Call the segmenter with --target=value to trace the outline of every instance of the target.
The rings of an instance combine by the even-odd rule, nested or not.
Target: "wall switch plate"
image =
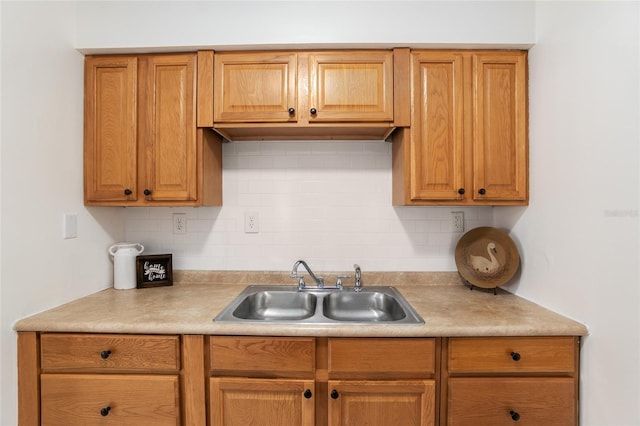
[[[176,234],[185,234],[186,232],[186,213],[173,213],[172,218],[173,216],[173,233]]]
[[[77,238],[77,225],[78,213],[65,213],[63,216],[63,238],[66,239]]]
[[[456,233],[459,233],[464,232],[464,212],[460,211],[456,212],[452,212],[452,231]]]
[[[259,227],[258,212],[245,212],[244,231],[246,233],[259,233]]]

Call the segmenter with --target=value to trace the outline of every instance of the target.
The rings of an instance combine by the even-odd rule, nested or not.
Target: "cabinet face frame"
[[[527,98],[527,51],[429,51],[417,50],[411,52],[411,72],[406,75],[411,78],[411,128],[397,129],[393,136],[393,205],[527,205],[529,197],[528,184],[528,121]],[[456,97],[452,97],[462,108],[462,120],[456,120],[453,112],[446,114],[442,110],[458,111],[454,104],[440,101],[439,115],[456,124],[449,126],[451,134],[462,134],[461,138],[446,137],[446,132],[436,132],[423,122],[426,110],[437,103],[438,98],[428,100],[429,87],[420,77],[419,62],[425,58],[437,58],[439,54],[446,64],[447,55],[462,57],[462,84],[456,89],[462,93],[462,103]],[[443,78],[440,87],[459,84],[460,79],[454,79],[454,71],[449,83]],[[437,60],[430,68],[436,70]],[[457,150],[462,142],[462,154]]]

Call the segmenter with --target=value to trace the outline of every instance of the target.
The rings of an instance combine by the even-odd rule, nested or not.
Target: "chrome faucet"
[[[324,288],[324,277],[317,277],[311,270],[305,261],[299,259],[294,265],[292,271],[290,275],[291,278],[299,278],[299,282],[298,289],[301,290],[305,288],[305,284],[303,276],[298,277],[297,273],[298,267],[302,264],[316,284],[317,288]]]
[[[362,287],[361,274],[361,269],[359,265],[358,264],[354,264],[355,272],[355,286],[354,290],[357,292],[361,291]]]

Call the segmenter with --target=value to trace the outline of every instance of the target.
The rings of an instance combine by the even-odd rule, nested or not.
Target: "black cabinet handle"
[[[317,114],[317,112],[316,108],[311,108],[310,111],[311,114],[313,115]]]
[[[480,195],[484,195],[486,194],[486,190],[484,188],[480,188],[478,191],[478,192]]]
[[[105,351],[101,351],[100,355],[102,359],[106,360],[107,359],[108,359],[112,352],[109,350],[103,350]]]
[[[463,188],[459,188],[457,192],[459,193],[457,194],[464,195],[465,193],[465,189]]]
[[[511,410],[510,413],[509,413],[513,421],[517,421],[521,418],[520,417],[519,413],[513,410]]]
[[[337,399],[339,398],[339,394],[336,389],[332,390],[331,394],[330,395],[332,399]]]
[[[127,187],[124,191],[124,195],[128,196],[132,194],[132,190],[128,188]]]
[[[143,192],[145,196],[148,196],[152,194],[152,191],[148,189],[145,189],[144,192]]]
[[[305,390],[304,394],[303,394],[306,399],[310,399],[312,397],[312,393],[310,389],[306,389],[308,390]]]
[[[101,416],[107,416],[109,413],[111,409],[111,407],[109,406],[102,408],[100,411]]]
[[[515,361],[519,361],[521,359],[521,355],[519,353],[515,352],[511,352],[511,354],[510,355],[514,362]]]
[[[295,113],[295,108],[291,107],[288,110],[289,115],[294,115]]]

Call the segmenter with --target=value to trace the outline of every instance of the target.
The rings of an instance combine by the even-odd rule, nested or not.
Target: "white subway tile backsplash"
[[[356,262],[365,270],[412,271],[455,270],[453,253],[460,234],[453,233],[451,227],[451,211],[465,211],[465,230],[492,224],[493,215],[491,207],[395,207],[391,205],[391,144],[387,142],[353,141],[226,142],[223,146],[223,207],[177,208],[126,208],[126,239],[144,244],[148,252],[173,253],[174,269],[189,269],[288,270],[297,259],[304,259],[316,270],[350,270]],[[258,211],[260,233],[244,234],[244,216],[247,211]],[[187,234],[172,234],[172,213],[187,213]]]

